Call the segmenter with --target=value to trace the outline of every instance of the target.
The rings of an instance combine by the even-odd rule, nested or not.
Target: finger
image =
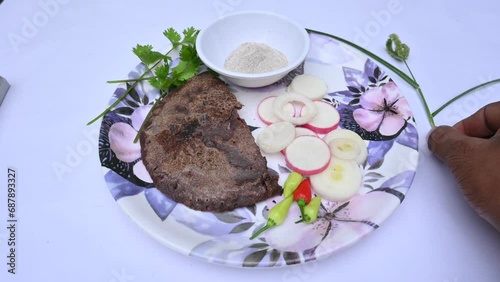
[[[475,137],[484,138],[488,138],[500,132],[500,102],[495,102],[484,107],[469,117],[457,123],[453,127],[457,130],[468,136]]]
[[[466,149],[463,147],[468,147],[468,139],[470,138],[458,130],[452,127],[446,126],[440,126],[433,129],[430,133],[428,139],[428,146],[431,152],[444,162],[448,162],[452,158],[456,157],[457,155],[462,153]]]

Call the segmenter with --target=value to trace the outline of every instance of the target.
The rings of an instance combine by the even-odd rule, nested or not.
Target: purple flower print
[[[398,87],[392,82],[390,82],[381,87],[372,89],[363,94],[360,99],[361,108],[354,110],[353,115],[356,122],[364,129],[370,132],[377,131],[377,129],[382,136],[394,136],[402,130],[406,124],[408,119],[412,116],[411,110],[405,97],[403,97]]]

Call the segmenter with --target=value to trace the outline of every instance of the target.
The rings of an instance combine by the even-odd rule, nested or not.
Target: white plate
[[[125,212],[150,235],[165,245],[181,253],[214,263],[242,267],[276,267],[301,263],[326,257],[356,242],[377,228],[399,205],[404,199],[414,178],[418,157],[418,136],[413,116],[404,96],[383,70],[363,54],[324,35],[311,33],[311,49],[305,64],[274,85],[256,89],[248,89],[229,85],[243,106],[239,113],[252,128],[255,136],[264,125],[256,116],[256,107],[263,98],[283,92],[294,76],[301,73],[315,74],[329,83],[329,93],[324,99],[337,107],[342,116],[340,127],[356,131],[367,141],[369,157],[363,168],[363,182],[359,193],[348,202],[342,203],[324,201],[317,221],[311,224],[294,224],[300,214],[297,206],[293,205],[285,222],[280,226],[270,229],[255,240],[248,240],[252,233],[262,227],[267,221],[267,212],[282,196],[277,197],[248,208],[241,208],[227,213],[215,213],[194,211],[169,199],[155,188],[140,158],[140,144],[132,144],[132,139],[159,92],[145,82],[141,83],[102,120],[99,144],[99,152],[106,182],[113,196]],[[289,172],[281,154],[267,156],[269,166],[280,173],[280,185],[284,182]],[[128,87],[124,84],[118,87],[108,104],[112,104]],[[129,78],[138,78],[144,71],[144,66],[140,65],[129,74]],[[112,125],[120,128],[120,136],[108,133]]]

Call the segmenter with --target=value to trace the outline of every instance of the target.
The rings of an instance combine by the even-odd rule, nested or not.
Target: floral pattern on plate
[[[368,57],[326,36],[311,33],[311,50],[306,62],[282,80],[270,86],[257,89],[246,89],[232,85],[228,85],[244,106],[240,113],[256,136],[264,124],[255,116],[256,107],[263,98],[283,92],[295,75],[311,72],[327,81],[331,90],[323,99],[336,107],[341,115],[340,127],[355,131],[366,141],[368,149],[368,159],[362,167],[363,175],[362,186],[357,194],[347,202],[322,202],[318,219],[312,224],[295,224],[301,214],[297,206],[293,204],[285,223],[267,231],[254,240],[249,240],[251,235],[266,224],[268,211],[283,198],[278,196],[252,206],[223,213],[202,212],[192,210],[170,199],[156,189],[141,160],[140,144],[132,141],[159,93],[145,81],[140,82],[102,121],[99,142],[99,156],[105,173],[104,177],[115,200],[132,219],[152,236],[164,244],[182,253],[215,263],[233,266],[254,267],[275,267],[302,263],[323,258],[356,242],[380,226],[383,222],[403,201],[414,178],[418,156],[418,134],[410,107],[394,81]],[[281,185],[290,172],[280,154],[267,155],[268,166],[279,172]],[[118,86],[109,103],[115,102],[128,86],[124,84]],[[129,78],[136,78],[146,70],[142,64],[129,73]]]

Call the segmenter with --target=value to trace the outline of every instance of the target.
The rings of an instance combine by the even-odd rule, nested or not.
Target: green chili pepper
[[[291,172],[285,182],[283,188],[284,189],[283,194],[284,197],[287,198],[291,195],[292,195],[295,190],[299,185],[302,181],[303,177],[302,175],[296,172]]]
[[[319,197],[314,197],[309,203],[309,204],[304,207],[304,214],[302,219],[296,222],[297,223],[303,222],[310,223],[314,222],[317,218],[321,204],[321,198]]]
[[[266,225],[249,238],[251,240],[255,238],[268,229],[276,226],[281,224],[286,218],[291,205],[293,202],[293,197],[289,196],[277,204],[269,211],[268,218]]]

